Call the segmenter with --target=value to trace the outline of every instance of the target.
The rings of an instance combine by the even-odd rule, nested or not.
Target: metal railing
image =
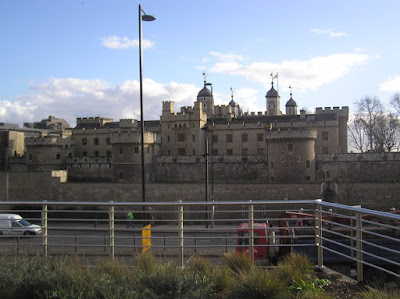
[[[0,254],[20,253],[49,255],[58,254],[108,255],[113,258],[130,255],[150,248],[153,254],[166,258],[177,258],[181,267],[191,255],[202,255],[217,259],[230,250],[244,252],[257,262],[271,262],[290,251],[303,252],[320,267],[334,263],[356,264],[358,281],[364,280],[363,269],[367,266],[399,278],[400,260],[400,215],[395,211],[388,213],[314,200],[285,201],[197,202],[150,202],[146,203],[94,202],[0,202],[0,214],[18,214],[34,224],[41,225],[42,234],[18,236],[14,233],[23,231],[6,228],[0,215]],[[131,220],[126,218],[128,212],[132,212],[135,219]]]

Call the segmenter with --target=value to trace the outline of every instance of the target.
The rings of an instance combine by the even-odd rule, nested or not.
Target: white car
[[[23,219],[20,215],[16,214],[0,214],[0,235],[34,235],[41,234],[42,230],[40,226],[32,224],[29,222]]]

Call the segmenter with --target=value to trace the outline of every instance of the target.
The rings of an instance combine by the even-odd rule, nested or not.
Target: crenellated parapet
[[[317,107],[315,113],[318,114],[330,114],[334,113],[338,115],[339,116],[344,117],[349,115],[349,108],[348,106],[347,106],[340,107],[336,107],[330,108],[332,107],[327,107],[321,108],[323,107]]]
[[[267,130],[266,133],[266,139],[267,141],[272,140],[293,139],[307,139],[316,140],[317,136],[317,132],[315,129],[311,128],[296,129],[294,130],[289,128],[287,129],[282,129],[278,128],[278,129],[271,130]]]
[[[85,124],[94,124],[103,125],[107,123],[113,122],[113,119],[109,118],[101,117],[84,117],[82,118],[77,118],[77,126]]]
[[[29,138],[25,138],[25,146],[29,147],[34,146],[55,146],[62,147],[64,144],[69,143],[67,144],[71,143],[71,140],[70,139],[67,143],[65,139],[58,137],[47,137],[43,138],[37,137],[27,137]]]
[[[111,135],[111,144],[115,145],[122,144],[137,144],[135,145],[141,144],[141,132],[139,131],[133,131],[131,132],[116,132]],[[144,135],[144,143],[147,144],[152,144],[156,142],[156,134],[152,132],[145,132]]]

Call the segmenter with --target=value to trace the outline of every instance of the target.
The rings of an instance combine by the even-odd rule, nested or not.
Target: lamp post
[[[142,66],[142,21],[153,21],[156,19],[154,16],[146,14],[141,7],[140,3],[138,12],[139,14],[139,64],[140,86],[140,102],[141,124],[141,159],[142,181],[142,201],[145,202],[145,180],[144,159],[144,128],[143,105],[143,89]]]
[[[211,186],[211,201],[214,202],[214,174],[213,161],[214,161],[213,157],[214,157],[213,147],[214,141],[213,143],[214,116],[214,110],[213,91],[213,87],[212,83],[205,83],[206,86],[210,86],[211,88],[211,101],[210,105],[211,111],[211,133],[210,131],[211,137]],[[215,208],[213,204],[211,211],[211,226],[214,227],[214,220]]]

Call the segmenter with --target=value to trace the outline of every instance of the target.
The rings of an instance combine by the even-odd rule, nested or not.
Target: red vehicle
[[[277,247],[273,246],[268,246],[275,244],[275,232],[268,227],[268,221],[263,223],[254,223],[253,229],[254,235],[254,260],[264,264],[268,262],[270,258],[275,257],[277,249]],[[241,223],[237,230],[238,235],[238,239],[236,251],[242,253],[249,255],[250,251],[249,246],[249,223]]]

